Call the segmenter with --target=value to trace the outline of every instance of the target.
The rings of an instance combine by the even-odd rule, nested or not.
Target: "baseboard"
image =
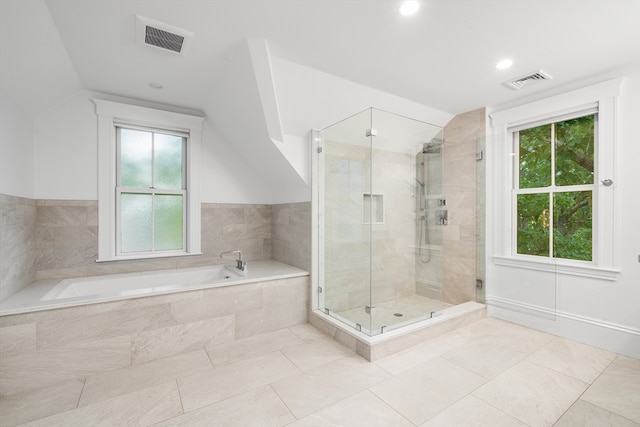
[[[601,348],[635,358],[640,359],[640,329],[562,311],[546,307],[541,307],[503,298],[486,296],[487,315],[508,321]]]

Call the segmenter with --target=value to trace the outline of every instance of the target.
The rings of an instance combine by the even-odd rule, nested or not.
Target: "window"
[[[117,164],[117,218],[117,246],[119,254],[142,253],[152,253],[162,251],[185,251],[185,201],[187,197],[185,174],[185,150],[188,137],[164,131],[156,131],[116,126],[118,159]]]
[[[614,240],[616,225],[614,219],[616,186],[615,159],[617,100],[622,79],[615,79],[495,112],[490,113],[491,131],[487,145],[487,167],[488,173],[487,202],[491,219],[487,222],[488,250],[495,265],[544,271],[614,281],[620,273],[615,268],[617,253]]]
[[[586,261],[591,261],[593,257],[593,195],[595,190],[594,173],[594,161],[597,114],[593,113],[577,117],[521,129],[513,132],[515,160],[514,171],[514,189],[516,244],[516,253],[521,254]]]
[[[200,232],[199,167],[201,136],[203,117],[172,112],[102,100],[94,99],[97,107],[98,123],[98,261],[106,261],[192,255],[201,255]]]

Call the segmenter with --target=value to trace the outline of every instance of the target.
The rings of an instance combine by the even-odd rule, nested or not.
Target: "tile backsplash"
[[[31,199],[0,194],[0,302],[29,284],[35,279],[36,247],[36,227],[37,213],[36,201]]]
[[[202,255],[192,256],[96,263],[98,249],[98,202],[78,200],[36,200],[4,195],[0,195],[2,214],[0,226],[1,237],[0,246],[2,253],[0,296],[1,301],[34,281],[117,273],[231,263],[232,259],[218,257],[221,251],[239,249],[247,261],[273,259],[306,269],[310,269],[310,203],[296,203],[279,205],[203,203],[201,217]]]

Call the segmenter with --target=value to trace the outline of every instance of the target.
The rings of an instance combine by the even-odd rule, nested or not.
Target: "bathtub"
[[[286,264],[269,260],[249,263],[247,272],[243,272],[231,266],[224,265],[143,272],[97,276],[38,282],[20,291],[0,304],[0,316],[5,315],[126,299],[212,288],[238,285],[255,282],[307,276],[308,272]]]

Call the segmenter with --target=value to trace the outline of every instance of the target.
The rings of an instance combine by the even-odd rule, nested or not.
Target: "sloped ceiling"
[[[286,162],[291,153],[274,143],[291,135],[286,124],[294,121],[286,117],[278,119],[277,103],[267,104],[255,68],[246,52],[247,40],[263,40],[268,46],[269,55],[403,98],[448,114],[458,114],[488,105],[507,105],[539,93],[590,79],[640,59],[640,0],[589,1],[489,0],[422,0],[419,12],[410,18],[398,15],[399,0],[141,0],[0,0],[0,90],[36,117],[79,88],[203,112],[247,163],[258,169],[268,161],[272,168],[260,172],[273,188],[292,180],[301,192],[308,186],[300,168]],[[136,14],[195,33],[190,50],[183,56],[136,44]],[[516,91],[503,87],[503,81],[542,69],[555,79]],[[507,56],[515,62],[512,68],[498,72],[495,62]],[[162,89],[152,88],[149,83],[161,83]]]
[[[96,0],[2,0],[2,85],[32,111],[41,110],[59,92],[65,92],[79,84],[86,89],[201,110],[214,94],[212,78],[238,44],[246,38],[263,38],[268,42],[272,55],[304,65],[444,111],[456,114],[484,106],[506,103],[540,90],[546,90],[590,77],[632,62],[640,57],[640,2],[634,0],[576,1],[490,0],[422,0],[419,13],[411,17],[400,16],[397,11],[400,2],[395,0],[192,0],[138,1]],[[135,44],[135,18],[137,14],[195,32],[192,48],[187,56],[171,55]],[[555,77],[545,85],[516,92],[500,85],[503,81],[541,68]],[[494,64],[503,57],[511,57],[515,63],[511,69],[497,72]],[[149,88],[149,81],[164,84],[162,91]],[[47,20],[44,5],[52,17]]]

